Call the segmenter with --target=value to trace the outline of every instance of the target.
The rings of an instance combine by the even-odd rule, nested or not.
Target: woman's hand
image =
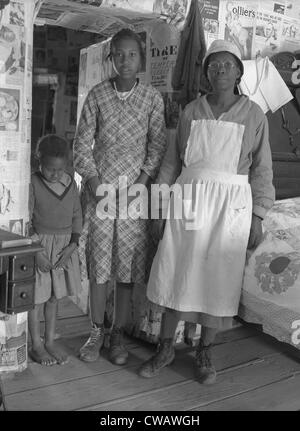
[[[117,218],[124,209],[124,202],[127,206],[126,210],[127,214],[130,213],[130,206],[132,202],[139,198],[139,202],[142,206],[145,204],[148,211],[148,188],[151,181],[151,177],[149,177],[146,173],[142,171],[140,175],[137,179],[132,185],[125,188],[117,189],[116,192],[116,208]],[[139,188],[137,194],[133,196],[129,194],[130,190],[134,189],[134,185],[142,186],[143,190],[141,195]],[[145,208],[140,208],[141,214]],[[131,210],[135,214],[135,209],[133,208]],[[120,204],[121,201],[121,206]]]
[[[250,233],[248,244],[248,249],[253,249],[257,247],[261,242],[263,237],[262,226],[262,219],[254,214],[252,214],[252,219]]]
[[[54,269],[64,268],[64,266],[71,256],[77,247],[75,243],[72,243],[67,246],[57,255],[59,258],[55,265],[54,264]]]
[[[162,239],[164,232],[165,227],[166,219],[153,219],[151,222],[151,234],[153,238],[157,241],[159,241]]]
[[[88,185],[91,193],[94,198],[97,202],[99,202],[105,197],[103,196],[97,196],[97,191],[98,187],[101,183],[99,178],[100,177],[96,176],[91,178],[88,180]]]
[[[47,257],[43,252],[38,252],[36,256],[36,262],[38,269],[42,272],[48,272],[53,268],[51,263]]]

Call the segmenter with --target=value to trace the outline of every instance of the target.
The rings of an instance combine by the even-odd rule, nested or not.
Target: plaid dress
[[[84,185],[91,177],[98,176],[102,184],[110,184],[118,188],[120,176],[127,176],[128,187],[134,183],[143,171],[154,179],[157,174],[166,149],[166,143],[163,100],[158,91],[151,86],[138,83],[133,92],[124,102],[119,99],[110,80],[106,80],[93,88],[88,95],[83,107],[74,142],[74,167],[83,178],[83,206],[85,230],[87,237],[87,258],[89,274],[98,284],[113,279],[120,282],[144,283],[148,244],[147,235],[148,221],[141,219],[99,219],[96,214],[96,202]]]

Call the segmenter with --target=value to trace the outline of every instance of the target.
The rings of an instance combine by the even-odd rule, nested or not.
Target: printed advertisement
[[[252,46],[255,30],[255,26],[258,7],[258,1],[250,1],[246,2],[242,1],[221,1],[220,4],[219,13],[220,31],[219,36],[236,44],[240,51],[242,59],[250,59],[252,52]]]
[[[281,14],[285,14],[286,9],[285,0],[273,1],[275,0],[259,0],[259,2],[260,8],[265,10],[272,14],[272,13]]]
[[[148,82],[162,92],[171,92],[172,90],[171,82],[173,70],[174,69],[178,52],[180,37],[180,33],[175,27],[171,27],[162,22],[154,25],[153,26],[149,35],[149,48],[147,54],[147,64]]]
[[[0,87],[0,132],[15,132],[19,131],[20,126],[19,122],[20,112],[20,90],[16,89],[8,88],[4,88]]]
[[[270,57],[279,51],[281,42],[282,22],[282,15],[277,13],[273,13],[268,11],[264,9],[259,9],[257,12],[256,27],[254,39],[253,50],[252,56],[260,55],[264,56],[268,55]]]
[[[1,19],[1,11],[0,14],[0,82],[10,84],[20,84],[22,81],[24,76],[25,56],[25,52],[26,48],[24,27],[19,27],[14,25],[6,24]]]
[[[300,19],[297,20],[292,18],[285,17],[283,18],[282,29],[282,36],[281,34],[282,40],[281,51],[299,51],[300,49]]]
[[[180,32],[183,28],[190,6],[191,0],[154,0],[154,6],[153,11],[166,19],[166,22],[171,25],[176,27]]]
[[[220,0],[205,0],[203,4],[202,8],[200,9],[201,13],[206,43],[207,49],[214,40],[219,38],[219,8]]]
[[[108,58],[110,47],[110,39],[91,46],[80,51],[79,68],[78,98],[77,115],[78,120],[79,120],[82,107],[85,99],[88,93],[94,85],[103,81],[112,75],[112,63]]]
[[[90,89],[95,85],[101,82],[111,76],[112,70],[112,64],[109,59],[110,45],[110,39],[109,41],[101,42],[98,44],[90,46],[87,50],[87,70],[86,77],[89,88]]]

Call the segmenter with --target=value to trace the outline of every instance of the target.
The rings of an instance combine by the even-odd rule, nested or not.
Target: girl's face
[[[112,51],[113,60],[116,68],[121,78],[128,80],[129,79],[135,78],[136,75],[140,68],[141,62],[141,57],[138,42],[133,39],[125,38],[118,41],[113,48]]]
[[[212,54],[209,58],[207,70],[207,75],[210,83],[214,91],[217,92],[232,89],[233,92],[237,79],[241,76],[241,72],[237,62],[232,54],[228,52],[221,52]]]
[[[61,157],[56,157],[46,156],[46,157],[42,159],[40,167],[41,172],[45,179],[50,182],[53,183],[59,182],[61,179],[65,170],[67,164],[67,160],[65,158]]]

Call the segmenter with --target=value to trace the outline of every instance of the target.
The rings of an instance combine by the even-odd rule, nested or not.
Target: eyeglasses
[[[207,66],[210,71],[213,72],[219,71],[221,67],[222,66],[225,70],[227,72],[231,71],[236,65],[233,63],[229,61],[222,62],[212,61]]]

